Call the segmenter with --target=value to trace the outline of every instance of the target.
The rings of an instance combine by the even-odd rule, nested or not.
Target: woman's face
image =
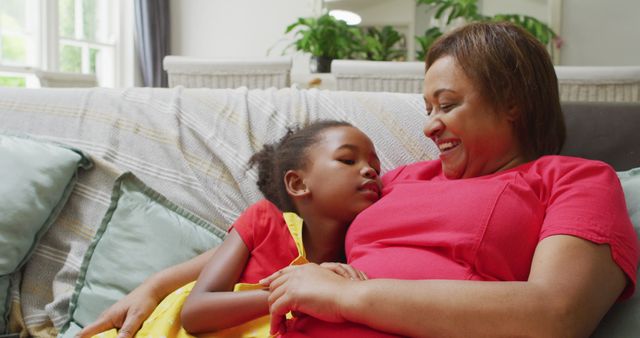
[[[429,117],[424,129],[425,135],[433,140],[439,148],[443,172],[447,178],[452,179],[476,177],[511,168],[525,162],[521,152],[512,122],[516,116],[516,109],[498,111],[482,96],[480,92],[458,65],[452,56],[444,56],[434,62],[425,75],[424,96]]]

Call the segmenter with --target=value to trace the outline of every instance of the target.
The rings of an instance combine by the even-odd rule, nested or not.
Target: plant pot
[[[313,73],[330,73],[331,71],[331,63],[333,59],[328,57],[320,56],[312,56],[310,60],[310,72]]]

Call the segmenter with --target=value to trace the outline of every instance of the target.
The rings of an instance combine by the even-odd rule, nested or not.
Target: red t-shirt
[[[248,207],[230,228],[235,228],[249,250],[250,255],[243,272],[238,283],[255,283],[290,264],[292,260],[298,257],[298,250],[285,222],[281,211],[272,203],[266,200],[262,200]]]
[[[473,280],[494,281],[527,281],[535,248],[543,238],[560,234],[572,235],[597,243],[610,244],[613,258],[630,280],[621,298],[629,297],[635,288],[639,252],[637,238],[630,221],[620,183],[612,168],[601,162],[562,156],[546,156],[536,160],[496,174],[466,179],[449,180],[443,175],[440,160],[416,163],[395,169],[383,176],[383,197],[360,214],[350,226],[346,239],[346,251],[349,263],[363,271],[371,278]],[[296,330],[311,337],[378,337],[380,333],[353,323],[333,324],[309,318],[296,322]]]

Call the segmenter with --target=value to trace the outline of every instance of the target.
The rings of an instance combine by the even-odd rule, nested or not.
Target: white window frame
[[[0,64],[0,68],[5,72],[20,74],[34,73],[38,69],[48,71],[59,72],[59,52],[61,41],[70,44],[81,46],[82,48],[105,47],[111,48],[110,67],[114,70],[104,79],[98,78],[99,86],[112,87],[132,87],[135,83],[135,59],[133,42],[134,28],[133,20],[134,14],[133,0],[110,0],[108,4],[113,14],[110,19],[110,24],[113,28],[111,39],[108,43],[98,43],[91,41],[84,41],[80,39],[61,39],[59,35],[59,21],[58,0],[24,0],[29,2],[31,13],[38,13],[31,17],[35,25],[34,29],[35,57],[31,57],[32,64],[23,66]],[[85,59],[83,73],[88,73],[88,63]]]

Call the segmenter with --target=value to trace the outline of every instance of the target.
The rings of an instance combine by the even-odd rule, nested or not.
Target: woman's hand
[[[77,337],[84,338],[89,337],[113,328],[119,329],[117,338],[126,338],[133,337],[139,329],[143,323],[158,305],[160,301],[155,295],[151,288],[142,285],[104,311],[96,321],[86,327],[78,333]]]
[[[327,262],[319,264],[322,267],[328,269],[341,276],[348,279],[353,280],[366,280],[368,279],[365,273],[355,268],[348,264],[342,263]]]
[[[270,290],[269,303],[271,318],[271,333],[286,332],[285,316],[289,311],[300,312],[330,322],[340,322],[344,321],[340,311],[340,305],[338,301],[342,299],[341,295],[347,285],[353,283],[351,276],[358,280],[361,273],[345,264],[341,266],[334,265],[335,263],[325,263],[327,267],[322,267],[316,264],[311,263],[298,266],[289,266],[260,281],[261,285],[268,286]],[[365,280],[367,278],[362,274]]]

